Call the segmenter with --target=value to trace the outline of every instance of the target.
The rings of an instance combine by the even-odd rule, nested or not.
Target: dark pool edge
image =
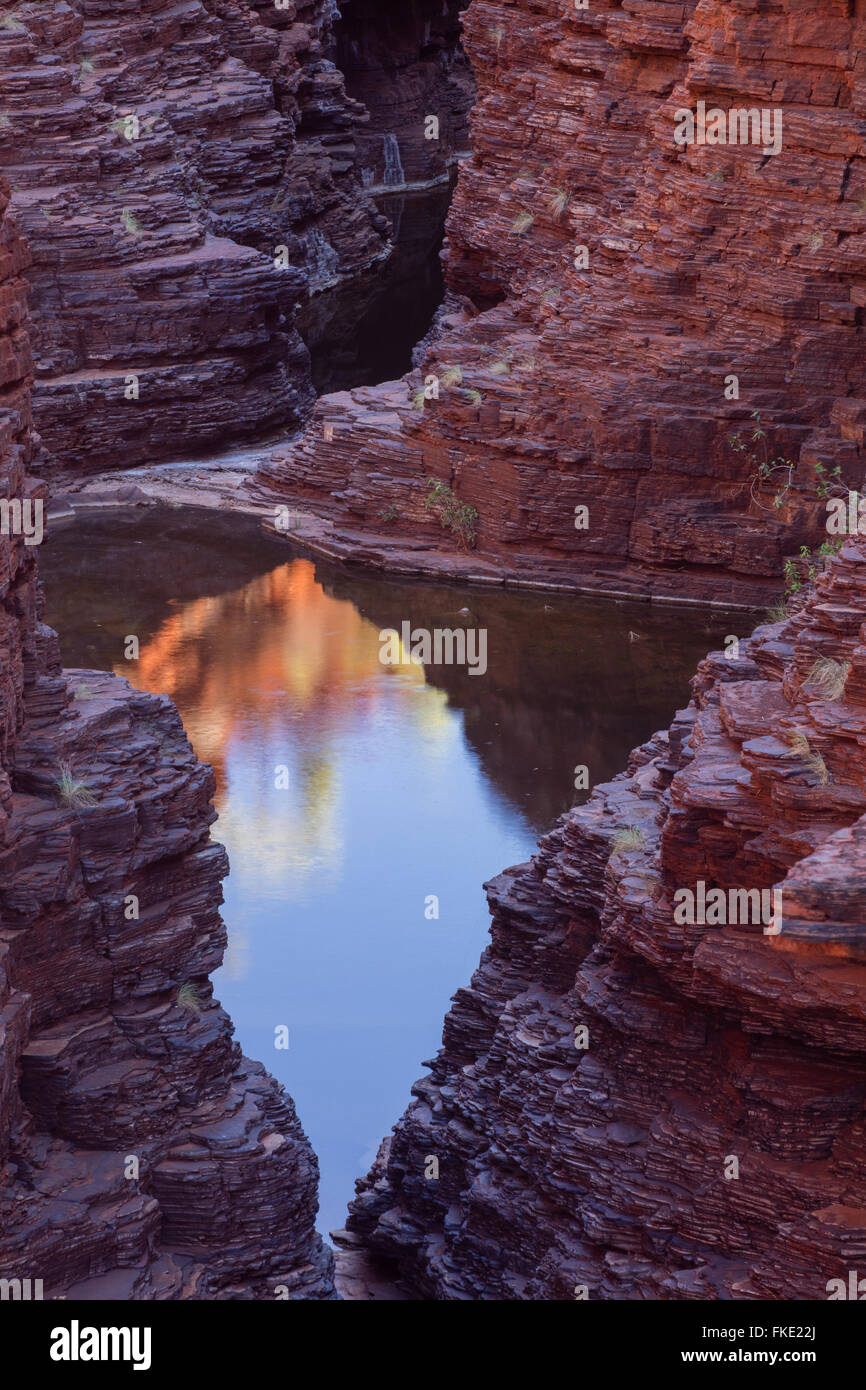
[[[236,484],[250,480],[249,471],[214,468],[186,470],[183,466],[172,467],[173,482],[165,465],[157,478],[152,470],[142,470],[140,482],[119,481],[118,476],[88,479],[87,491],[59,494],[48,504],[48,522],[74,518],[79,513],[152,507],[187,507],[258,517],[269,536],[342,567],[363,569],[386,579],[410,580],[437,585],[462,585],[595,598],[761,616],[764,607],[728,599],[721,600],[616,587],[602,582],[590,584],[573,581],[563,574],[527,577],[509,570],[486,557],[470,559],[410,541],[404,546],[378,535],[335,532],[333,522],[312,512],[292,507],[291,502],[266,501]],[[289,511],[291,523],[288,529],[278,526],[274,513]]]

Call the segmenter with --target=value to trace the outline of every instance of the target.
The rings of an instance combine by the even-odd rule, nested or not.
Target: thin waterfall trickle
[[[384,160],[385,165],[383,181],[384,185],[390,187],[401,187],[406,183],[401,157],[398,139],[395,134],[387,134],[383,136]]]

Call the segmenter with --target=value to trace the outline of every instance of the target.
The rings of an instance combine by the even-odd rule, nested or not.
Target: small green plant
[[[519,235],[525,234],[534,223],[534,217],[528,210],[522,210],[514,220],[512,224],[512,231]]]
[[[826,498],[834,486],[841,486],[841,466],[838,465],[828,473],[820,462],[816,461],[813,466],[817,496],[822,500]]]
[[[74,700],[80,702],[85,702],[95,697],[95,690],[91,685],[84,683],[76,687],[74,694]]]
[[[14,13],[9,13],[0,18],[0,26],[14,32],[19,32],[23,31],[25,27]]]
[[[734,451],[745,455],[753,469],[749,481],[751,499],[763,510],[780,510],[792,485],[795,466],[794,460],[782,457],[770,458],[766,431],[763,427],[760,412],[756,410],[751,413],[755,424],[748,439],[739,433],[729,436],[729,443]],[[758,494],[772,481],[779,485],[773,497],[771,507],[766,507]]]
[[[141,234],[141,225],[129,207],[123,209],[121,219],[125,231],[130,235],[137,236]]]
[[[77,810],[97,804],[97,799],[91,790],[85,783],[75,777],[71,764],[67,761],[60,761],[60,777],[55,784],[58,790],[60,802],[69,808]]]
[[[558,301],[561,296],[561,291],[557,288],[553,287],[544,290],[540,298],[541,307],[545,307]]]
[[[398,509],[393,503],[379,511],[379,516],[382,521],[386,523],[390,523],[397,519],[398,515]]]
[[[643,832],[638,826],[619,829],[614,835],[611,844],[611,857],[642,848],[644,843]]]
[[[567,190],[560,188],[556,188],[552,190],[550,203],[550,207],[555,216],[561,216],[566,210],[570,201],[570,195]]]
[[[807,240],[807,244],[810,251],[815,252],[821,249],[824,244],[824,238],[823,234],[817,231],[813,231],[809,236]]]
[[[438,517],[442,528],[450,530],[462,548],[469,549],[474,547],[477,537],[477,526],[479,515],[476,508],[459,500],[455,495],[449,485],[433,478],[428,478],[427,482],[430,492],[425,500],[425,510],[434,511]]]
[[[426,396],[426,392],[424,388],[422,388],[416,392],[412,399],[412,409],[416,411],[423,411],[425,407]]]
[[[463,380],[463,373],[460,365],[452,365],[445,368],[440,376],[440,382],[443,387],[450,388],[461,384]]]
[[[830,779],[829,772],[824,759],[820,753],[813,752],[807,760],[807,765],[816,785],[827,785]]]
[[[832,540],[827,540],[822,543],[815,554],[820,558],[825,565],[837,555],[841,550],[845,540],[841,536]]]
[[[179,989],[177,995],[177,1003],[182,1008],[197,1015],[201,1013],[202,1009],[198,991],[193,983],[188,981],[183,984]]]
[[[482,397],[481,392],[474,388],[468,388],[463,391],[464,399],[469,403],[477,407],[481,405],[482,401]]]
[[[783,568],[786,590],[787,594],[793,594],[799,591],[802,587],[802,581],[797,563],[793,558],[788,558],[785,562]]]
[[[804,684],[819,691],[823,698],[830,700],[839,700],[843,695],[850,670],[850,662],[841,662],[828,658],[822,657],[817,659],[811,668]]]
[[[768,510],[756,493],[765,488],[770,479],[776,479],[780,484],[772,499],[772,510],[779,510],[792,486],[795,462],[787,457],[770,458],[766,432],[762,425],[760,412],[756,410],[751,413],[755,424],[748,438],[738,433],[729,437],[729,443],[735,451],[745,454],[754,470],[750,477],[750,492],[753,499],[763,510]],[[828,471],[820,462],[813,462],[815,494],[822,501],[832,494],[837,495],[847,494],[848,490],[842,481],[840,464]]]
[[[774,623],[785,621],[790,616],[788,603],[787,599],[781,599],[769,607],[766,615],[769,622]]]
[[[798,592],[803,586],[804,582],[813,582],[819,571],[819,566],[815,564],[812,552],[808,546],[804,545],[800,547],[799,558],[789,557],[784,564],[783,571],[787,593],[792,594]]]
[[[510,363],[507,356],[503,356],[492,363],[490,370],[492,375],[502,376],[510,374],[511,368]]]
[[[6,130],[10,129],[12,124],[10,116],[8,112],[4,111],[0,113],[0,130]]]
[[[812,749],[807,735],[800,730],[788,732],[787,741],[793,753],[800,757],[817,785],[826,785],[829,780],[829,773],[823,757]]]
[[[805,571],[808,582],[813,582],[817,576],[820,567],[814,563],[814,557],[812,552],[808,546],[804,545],[800,547],[800,562]]]
[[[90,72],[94,71],[94,63],[92,59],[88,57],[83,57],[81,61],[79,70],[80,74],[90,73]]]

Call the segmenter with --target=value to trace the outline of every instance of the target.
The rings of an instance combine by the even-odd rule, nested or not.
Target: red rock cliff
[[[455,553],[451,569],[585,587],[761,603],[778,584],[784,555],[824,538],[813,465],[840,469],[849,486],[860,487],[864,470],[863,306],[866,301],[863,14],[845,0],[810,9],[792,0],[708,0],[632,5],[600,0],[581,11],[559,0],[470,0],[464,36],[480,92],[471,120],[472,159],[463,165],[448,227],[447,280],[456,297],[425,345],[419,372],[396,385],[323,399],[301,443],[275,453],[261,473],[267,487],[312,505],[336,524],[329,548],[375,563],[435,572],[444,542],[423,507],[429,476],[447,480],[479,513],[478,548],[468,565]],[[749,144],[678,146],[674,113],[706,107],[778,110],[782,118],[780,153]],[[757,409],[769,433],[769,451],[795,464],[793,485],[775,508],[772,488],[749,487],[758,465],[731,448],[728,438]],[[439,377],[439,396],[411,406],[426,376]],[[575,529],[575,507],[589,507],[589,526]],[[738,378],[739,399],[726,399],[726,378]],[[385,510],[398,517],[386,531],[379,518]]]
[[[288,1097],[261,1065],[242,1058],[227,1016],[213,997],[208,976],[221,962],[227,936],[219,912],[225,851],[211,840],[213,773],[196,761],[170,700],[136,692],[123,680],[97,672],[61,672],[55,635],[40,622],[34,545],[16,534],[0,536],[0,1278],[43,1280],[45,1297],[122,1298],[332,1298],[331,1259],[315,1232],[317,1164]],[[24,245],[4,218],[9,191],[0,183],[0,478],[5,499],[40,498],[44,490],[25,473],[32,450]]]

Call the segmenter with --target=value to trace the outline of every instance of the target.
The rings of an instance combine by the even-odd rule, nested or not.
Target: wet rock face
[[[382,505],[396,508],[408,539],[426,537],[423,503],[427,476],[445,479],[479,512],[478,554],[504,573],[639,592],[761,603],[778,583],[783,557],[823,538],[824,511],[815,484],[815,465],[840,469],[849,486],[860,487],[864,472],[863,278],[866,171],[858,136],[864,113],[859,67],[864,17],[844,0],[807,15],[793,1],[627,5],[600,0],[583,11],[557,0],[472,0],[464,18],[465,42],[479,89],[471,120],[472,158],[463,164],[448,225],[446,278],[456,299],[425,346],[418,373],[372,398],[319,404],[323,418],[340,417],[339,439],[325,440],[318,419],[301,445],[275,454],[262,473],[272,488],[328,503],[338,480],[344,524],[374,534]],[[676,143],[683,110],[697,118],[700,105],[768,117],[769,142],[733,143]],[[776,484],[752,486],[764,447],[739,453],[728,442],[757,409],[767,430],[768,457],[791,460],[794,483],[776,508]],[[411,407],[427,376],[439,378],[439,397]],[[384,436],[385,456],[368,465]]]
[[[442,1049],[359,1193],[349,1221],[350,1240],[396,1262],[411,1289],[426,1297],[536,1299],[824,1299],[861,1264],[866,1228],[866,1012],[866,938],[863,889],[866,784],[860,751],[866,719],[866,545],[850,543],[791,617],[700,663],[691,701],[669,728],[633,753],[627,771],[561,820],[530,864],[508,870],[487,886],[492,913],[491,944],[468,988],[459,990],[445,1024]],[[780,913],[763,913],[756,898],[731,912],[731,891],[780,891]]]
[[[476,95],[471,68],[461,46],[461,0],[343,0],[340,23],[336,27],[336,63],[345,76],[348,93],[364,105],[371,117],[357,138],[358,162],[365,185],[395,188],[444,177],[456,154],[469,150],[468,114]]]
[[[61,672],[55,634],[40,622],[35,552],[20,533],[0,540],[0,1278],[42,1280],[45,1296],[97,1298],[332,1298],[331,1256],[315,1233],[317,1164],[287,1094],[260,1066],[241,1056],[229,1019],[212,996],[209,974],[222,962],[226,936],[219,912],[226,854],[211,838],[213,773],[196,760],[170,700],[136,692],[122,679],[96,672]],[[25,475],[32,450],[24,245],[4,215],[8,193],[0,184],[0,474],[4,498],[41,500],[45,488]]]
[[[297,422],[312,402],[308,356],[294,326],[295,306],[313,287],[364,268],[384,253],[386,224],[360,192],[353,137],[366,113],[346,92],[330,55],[335,8],[326,0],[297,0],[278,10],[271,0],[148,0],[128,6],[109,0],[66,0],[58,5],[19,7],[0,29],[0,67],[4,92],[0,140],[0,163],[13,187],[13,205],[30,247],[36,366],[35,417],[55,468],[79,472],[182,453],[261,436]]]

